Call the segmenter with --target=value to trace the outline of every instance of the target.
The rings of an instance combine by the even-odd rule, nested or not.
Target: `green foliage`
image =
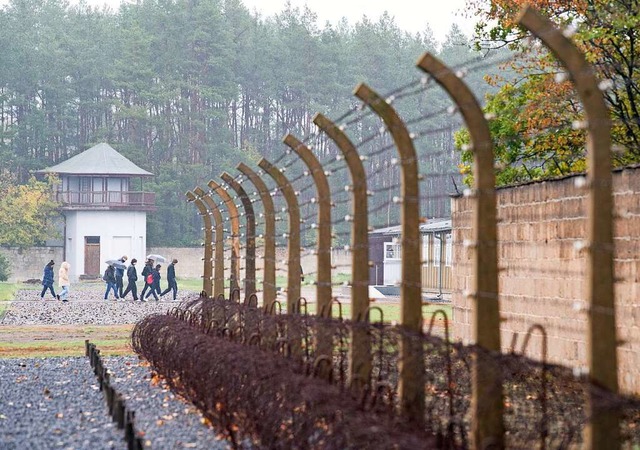
[[[389,14],[374,22],[364,17],[358,24],[319,25],[315,14],[307,8],[287,7],[275,17],[266,19],[254,15],[238,0],[204,0],[196,2],[149,0],[122,4],[117,12],[93,9],[83,2],[76,6],[57,0],[11,0],[0,8],[0,138],[0,156],[4,167],[20,183],[26,183],[32,171],[54,165],[100,142],[107,142],[132,161],[157,176],[143,187],[157,193],[157,211],[148,216],[148,244],[153,245],[193,245],[201,240],[201,220],[184,200],[184,192],[218,177],[224,169],[235,175],[238,161],[277,160],[283,152],[282,137],[288,132],[302,138],[316,129],[311,120],[317,111],[335,119],[354,107],[352,91],[359,82],[365,82],[383,95],[422,76],[414,66],[416,60],[425,50],[436,54],[451,65],[473,58],[469,40],[454,26],[439,52],[430,29],[413,36],[399,29]],[[452,135],[456,125],[441,117],[427,123],[430,129],[443,130],[427,149],[436,156],[425,156],[419,164],[430,171],[451,172],[459,157],[453,152]],[[429,108],[451,103],[443,92],[432,89],[427,100],[417,95],[398,106],[402,116],[426,115]],[[390,186],[400,183],[390,164],[370,181],[372,186]],[[354,141],[380,129],[376,117],[364,118],[362,129],[350,130]],[[440,195],[449,181],[445,180],[433,196],[443,198],[440,209],[424,204],[426,215],[445,215],[449,204],[446,195]],[[376,216],[378,226],[399,221],[397,208],[388,208]],[[488,87],[477,73],[467,80],[481,97]],[[332,183],[349,184],[346,172],[332,179]],[[335,214],[348,215],[346,204]],[[316,238],[310,234],[303,237],[307,243]],[[10,241],[26,241],[13,235]]]
[[[484,110],[491,119],[489,123],[490,131],[493,138],[497,185],[505,185],[560,176],[565,174],[584,170],[585,147],[584,133],[567,126],[567,121],[578,118],[577,112],[569,116],[569,107],[557,109],[563,113],[555,117],[549,117],[544,109],[540,115],[538,105],[545,104],[551,97],[554,102],[558,100],[552,86],[546,85],[544,77],[531,77],[526,81],[517,85],[507,83],[495,95],[489,95]],[[462,150],[460,170],[464,176],[463,181],[468,185],[473,185],[472,166],[474,154],[472,148],[470,136],[467,130],[460,130],[455,135],[455,143],[457,148]],[[532,109],[532,101],[536,107]]]
[[[55,228],[54,220],[58,215],[56,202],[52,200],[51,192],[56,181],[54,177],[50,177],[45,181],[38,181],[32,176],[26,185],[9,185],[4,192],[0,193],[0,245],[27,247],[43,243],[47,239],[58,237]]]
[[[0,253],[0,282],[4,282],[7,281],[11,273],[11,270],[9,266],[9,260],[4,254]]]
[[[545,0],[493,0],[486,2],[470,1],[481,21],[476,28],[478,35],[477,47],[510,45],[524,55],[513,65],[520,75],[518,81],[504,85],[499,93],[488,100],[485,110],[495,117],[490,126],[495,143],[498,185],[548,178],[586,170],[585,132],[573,128],[572,124],[584,121],[584,113],[571,83],[556,78],[556,73],[564,71],[552,55],[533,46],[523,38],[528,34],[515,24],[514,17],[524,3],[529,3],[554,20],[560,27],[575,26],[577,31],[573,39],[604,82],[601,87],[610,110],[613,125],[614,165],[621,165],[640,162],[640,73],[635,62],[640,56],[636,43],[640,37],[638,2],[634,0],[609,1],[605,0],[580,0],[572,2],[549,2]],[[470,175],[472,155],[470,151],[464,151],[462,168],[467,183],[473,182]],[[460,132],[456,137],[456,146],[462,148],[470,142],[467,132]]]

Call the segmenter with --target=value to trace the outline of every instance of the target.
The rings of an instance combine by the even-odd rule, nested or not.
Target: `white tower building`
[[[155,210],[155,193],[143,192],[142,180],[154,175],[142,169],[120,154],[106,143],[101,143],[59,164],[39,172],[58,174],[60,183],[55,194],[56,199],[60,204],[65,221],[64,228],[64,257],[71,265],[70,275],[74,281],[80,278],[94,278],[100,275],[106,267],[104,262],[109,259],[117,259],[124,255],[128,255],[129,261],[133,258],[144,261],[146,250],[146,213]]]

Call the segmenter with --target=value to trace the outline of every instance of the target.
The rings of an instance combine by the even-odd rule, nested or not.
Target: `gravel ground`
[[[104,358],[105,365],[111,373],[111,385],[124,396],[127,406],[136,412],[136,429],[145,433],[145,447],[160,449],[192,448],[217,450],[229,448],[227,442],[216,438],[216,431],[203,424],[204,420],[201,414],[193,405],[178,397],[162,382],[152,378],[148,367],[136,357],[108,357]]]
[[[66,357],[62,358],[46,358],[0,359],[0,449],[126,449],[123,430],[118,430],[107,411],[106,402],[87,358]],[[125,397],[127,408],[136,412],[136,429],[143,434],[145,448],[164,449],[229,449],[227,442],[218,439],[216,431],[206,425],[197,409],[172,393],[164,384],[155,378],[147,365],[134,356],[117,357],[104,357],[104,363],[111,373],[111,382],[114,388]],[[93,324],[100,325],[131,324],[150,313],[162,313],[180,304],[169,300],[143,302],[104,300],[104,285],[76,285],[67,304],[53,299],[40,300],[40,291],[20,290],[0,321],[0,325],[70,325]],[[181,291],[178,300],[194,296],[196,292]]]
[[[48,358],[44,359],[0,359],[0,448],[5,449],[120,449],[124,448],[123,434],[112,422],[106,411],[106,403],[98,387],[97,380],[86,358]]]
[[[179,305],[180,301],[199,294],[191,291],[179,291],[177,301],[172,301],[170,294],[157,301],[152,299],[147,302],[129,300],[104,300],[103,286],[84,286],[72,293],[68,302],[53,300],[50,295],[43,300],[40,299],[40,291],[28,290],[22,290],[17,292],[14,300],[0,320],[0,324],[9,325],[70,325],[79,324],[102,325],[133,324],[146,315],[153,313],[163,313],[172,308]]]

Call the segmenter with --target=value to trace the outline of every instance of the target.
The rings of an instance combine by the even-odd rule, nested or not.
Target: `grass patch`
[[[0,358],[24,358],[81,356],[85,356],[85,343],[84,339],[68,340],[43,343],[41,342],[32,342],[10,343],[0,342]],[[124,339],[98,340],[91,340],[91,342],[97,345],[100,349],[102,354],[108,356],[116,356],[133,354],[130,344],[130,338]]]
[[[0,282],[0,301],[13,300],[16,292],[19,290],[40,290],[43,286],[31,284],[18,283]]]
[[[100,326],[96,325],[88,326],[84,325],[80,326],[67,325],[61,326],[33,326],[6,326],[0,327],[0,357],[5,358],[29,357],[80,356],[85,355],[85,339],[88,339],[100,347],[102,353],[106,355],[122,355],[133,354],[130,344],[130,336],[133,325]]]
[[[400,303],[374,302],[370,306],[374,308],[370,314],[370,321],[375,322],[380,321],[380,309],[382,312],[383,322],[388,323],[394,322],[399,324],[400,320]],[[423,319],[428,322],[436,310],[443,310],[451,322],[453,308],[449,305],[424,305],[422,309]],[[348,302],[341,305],[342,314],[342,318],[346,320],[351,318],[351,306]],[[338,318],[340,314],[340,306],[335,303],[332,306],[332,317]],[[317,311],[315,302],[308,306],[308,314],[316,314]],[[442,316],[439,314],[436,318],[436,323],[442,322]],[[286,301],[283,304],[283,311],[286,311]]]
[[[198,292],[202,291],[203,287],[203,280],[196,278],[183,278],[185,279],[177,278],[178,290],[186,290]],[[161,280],[161,284],[164,286],[165,281]]]

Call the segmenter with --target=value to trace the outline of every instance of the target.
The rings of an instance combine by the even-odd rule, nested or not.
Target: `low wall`
[[[46,247],[31,247],[26,249],[22,249],[10,247],[0,247],[0,251],[7,259],[9,263],[10,275],[8,281],[11,282],[25,281],[31,279],[35,279],[42,280],[44,266],[52,259],[56,262],[55,271],[57,281],[57,270],[63,260],[63,247],[58,247],[48,246]]]
[[[576,181],[576,177],[497,189],[498,222],[498,245],[501,321],[501,335],[503,350],[507,350],[515,335],[518,339],[518,349],[531,325],[538,324],[544,326],[548,339],[548,355],[552,362],[575,367],[587,367],[587,314],[585,301],[586,271],[586,251],[582,249],[586,234],[587,215],[586,192]],[[614,231],[615,307],[618,337],[619,381],[622,390],[640,394],[640,169],[636,167],[613,172],[614,205]],[[472,301],[463,293],[471,288],[471,252],[461,243],[472,239],[472,200],[462,197],[453,200],[452,214],[454,246],[453,263],[453,282],[454,336],[460,340],[472,341],[471,309]],[[541,358],[542,342],[536,330],[526,353],[536,358]]]
[[[4,254],[9,262],[11,273],[9,281],[14,282],[24,281],[30,279],[42,279],[43,267],[52,259],[56,262],[56,268],[63,260],[63,251],[62,247],[47,246],[49,247],[33,247],[22,249],[7,247],[0,247],[0,253]],[[179,278],[202,278],[204,247],[152,247],[147,249],[147,254],[160,254],[170,261],[175,258],[180,262],[176,267],[176,273]],[[349,253],[341,250],[333,250],[332,255],[332,262],[335,267],[334,274],[341,273],[350,273],[351,258]],[[316,272],[316,256],[306,252],[302,257],[302,266],[305,274]],[[276,257],[279,262],[286,259],[286,248],[278,248]],[[129,255],[129,261],[135,257],[142,264],[147,255]],[[263,268],[263,261],[260,257],[261,252],[258,248],[257,268]],[[277,273],[281,275],[286,275],[285,271]],[[55,276],[57,281],[57,270]]]
[[[179,262],[176,268],[176,273],[178,277],[189,278],[200,278],[203,273],[203,263],[204,247],[186,248],[156,247],[148,248],[147,254],[158,254],[164,256],[169,260],[176,258]],[[350,253],[343,250],[332,250],[332,263],[335,267],[334,274],[351,272],[351,257]],[[316,266],[317,256],[310,253],[303,253],[301,259],[301,265],[305,274],[314,273],[317,271]],[[283,247],[276,248],[276,260],[281,261],[286,260],[287,250]],[[262,248],[257,248],[256,268],[259,270],[263,268]],[[278,271],[276,275],[286,275],[286,271]],[[229,251],[225,256],[225,260],[228,261],[230,257]],[[276,266],[281,267],[281,263]],[[262,278],[259,274],[257,278]],[[240,265],[244,267],[244,263]]]
[[[147,249],[147,254],[158,254],[167,258],[167,263],[162,263],[163,267],[162,271],[164,274],[164,267],[173,259],[177,259],[178,263],[176,266],[176,276],[180,278],[198,278],[202,277],[203,271],[203,263],[202,259],[204,255],[204,247],[152,247]],[[142,258],[137,258],[140,262],[144,263],[144,257]]]

